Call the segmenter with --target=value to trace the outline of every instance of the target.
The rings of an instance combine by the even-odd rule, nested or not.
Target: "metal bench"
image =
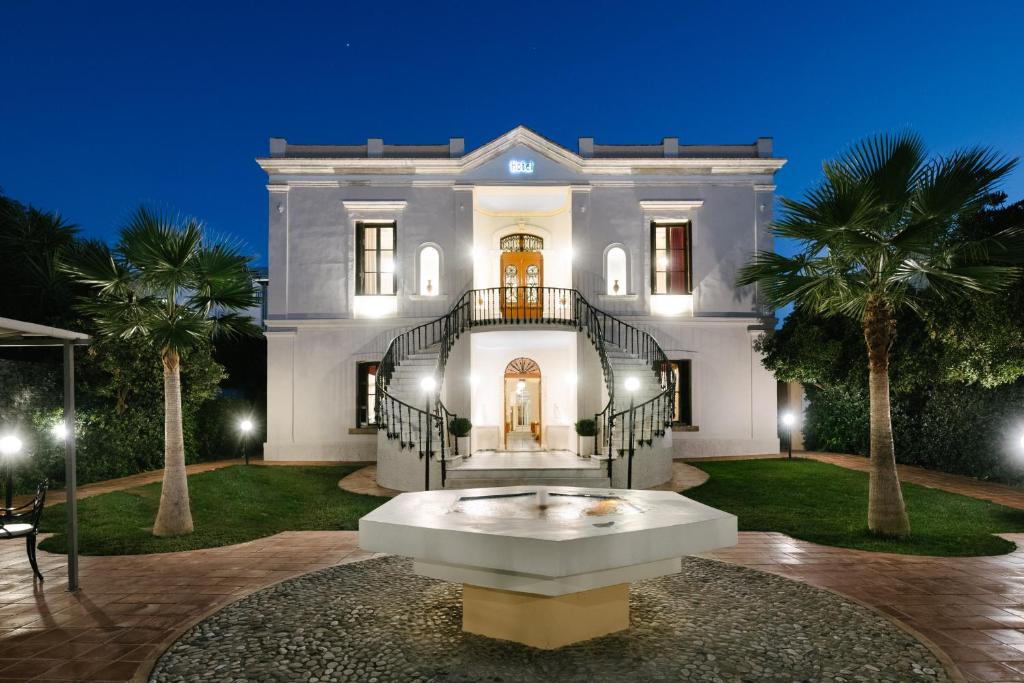
[[[44,578],[38,567],[36,557],[36,540],[39,524],[44,506],[48,484],[45,480],[38,485],[34,498],[31,501],[20,506],[7,508],[0,508],[0,540],[25,537],[26,541],[27,554],[35,576],[42,582]]]

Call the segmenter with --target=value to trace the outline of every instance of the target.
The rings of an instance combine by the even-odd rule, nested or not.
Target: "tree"
[[[120,339],[144,338],[162,360],[164,389],[164,476],[159,508],[152,532],[158,536],[180,535],[193,531],[186,474],[181,403],[181,358],[184,353],[220,335],[257,334],[257,330],[248,318],[236,312],[257,303],[247,259],[230,245],[204,242],[203,225],[194,219],[177,221],[142,207],[121,231],[119,244],[113,249],[99,242],[88,242],[69,258],[69,269],[81,283],[91,288],[94,297],[83,301],[80,308],[94,318],[98,335]]]
[[[0,290],[0,316],[61,327],[75,327],[74,313],[71,309],[72,283],[70,277],[59,266],[60,260],[75,244],[78,228],[64,220],[59,214],[39,210],[0,195],[0,273],[4,273],[4,283]]]
[[[738,272],[737,285],[758,285],[760,298],[776,309],[789,304],[828,316],[846,316],[858,321],[867,348],[870,415],[870,470],[868,526],[876,534],[901,537],[910,533],[910,527],[896,469],[890,406],[889,372],[890,350],[895,339],[897,316],[907,311],[920,314],[932,306],[975,293],[991,293],[1008,287],[1020,274],[1019,268],[1011,263],[1021,252],[1021,232],[1018,226],[976,239],[957,237],[956,226],[982,209],[997,184],[1017,163],[977,147],[930,159],[920,138],[909,133],[896,136],[876,136],[855,144],[837,160],[823,164],[824,179],[800,200],[782,199],[783,212],[772,228],[775,235],[798,240],[802,250],[792,258],[771,252],[759,252]]]

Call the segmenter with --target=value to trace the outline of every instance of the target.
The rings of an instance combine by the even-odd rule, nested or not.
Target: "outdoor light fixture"
[[[631,488],[632,478],[632,465],[635,452],[635,395],[640,387],[640,381],[635,375],[625,378],[624,387],[630,394],[629,425],[628,469],[627,470],[627,488]]]
[[[786,428],[788,453],[788,459],[792,459],[793,426],[796,424],[796,416],[791,412],[788,411],[782,414],[781,421]]]
[[[15,455],[21,451],[23,443],[19,438],[13,435],[8,435],[0,438],[0,454],[9,457]]]
[[[426,433],[424,443],[423,457],[425,462],[425,471],[424,490],[430,491],[430,465],[432,446],[433,424],[431,406],[431,395],[436,390],[437,384],[435,378],[431,375],[426,375],[420,381],[420,386],[424,393],[425,399],[426,429]],[[443,483],[443,475],[444,461],[442,456],[442,485]],[[422,430],[419,436],[423,437]]]
[[[65,439],[68,431],[66,425],[63,421],[58,421],[60,422],[55,423],[51,429],[51,432],[55,440],[61,441]]]
[[[23,444],[19,438],[13,435],[8,435],[0,438],[0,454],[4,455],[5,481],[5,508],[9,509],[12,508],[13,494],[13,457],[21,451]]]
[[[249,436],[254,428],[254,424],[252,420],[248,418],[244,418],[237,424],[242,436],[242,447],[244,463],[247,465],[249,464],[248,448],[247,448]]]

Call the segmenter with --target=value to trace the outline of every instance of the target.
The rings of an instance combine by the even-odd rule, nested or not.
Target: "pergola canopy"
[[[89,344],[90,338],[87,334],[26,322],[0,317],[0,346],[18,346],[25,347],[63,345],[68,342],[78,345]]]

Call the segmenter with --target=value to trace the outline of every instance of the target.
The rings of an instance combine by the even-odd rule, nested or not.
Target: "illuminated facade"
[[[582,137],[574,152],[520,126],[469,153],[458,138],[441,145],[386,145],[377,138],[352,146],[298,145],[272,138],[270,154],[257,160],[269,177],[268,408],[266,459],[319,460],[376,460],[381,445],[377,370],[392,340],[406,330],[441,318],[458,306],[495,324],[465,330],[445,355],[439,391],[448,410],[473,421],[471,450],[577,450],[573,423],[600,412],[612,386],[602,368],[615,366],[619,384],[635,362],[609,334],[600,356],[582,325],[565,324],[581,310],[577,299],[654,338],[670,362],[674,380],[668,446],[673,457],[777,452],[776,385],[752,346],[763,325],[752,290],[739,290],[732,284],[737,270],[755,249],[771,249],[770,223],[775,174],[785,162],[773,156],[770,138],[747,145],[690,146],[670,137],[655,145],[604,145]],[[435,366],[436,344],[408,357],[385,390],[419,406],[411,379],[418,362],[425,372]],[[615,390],[617,405],[629,404],[624,390]]]

